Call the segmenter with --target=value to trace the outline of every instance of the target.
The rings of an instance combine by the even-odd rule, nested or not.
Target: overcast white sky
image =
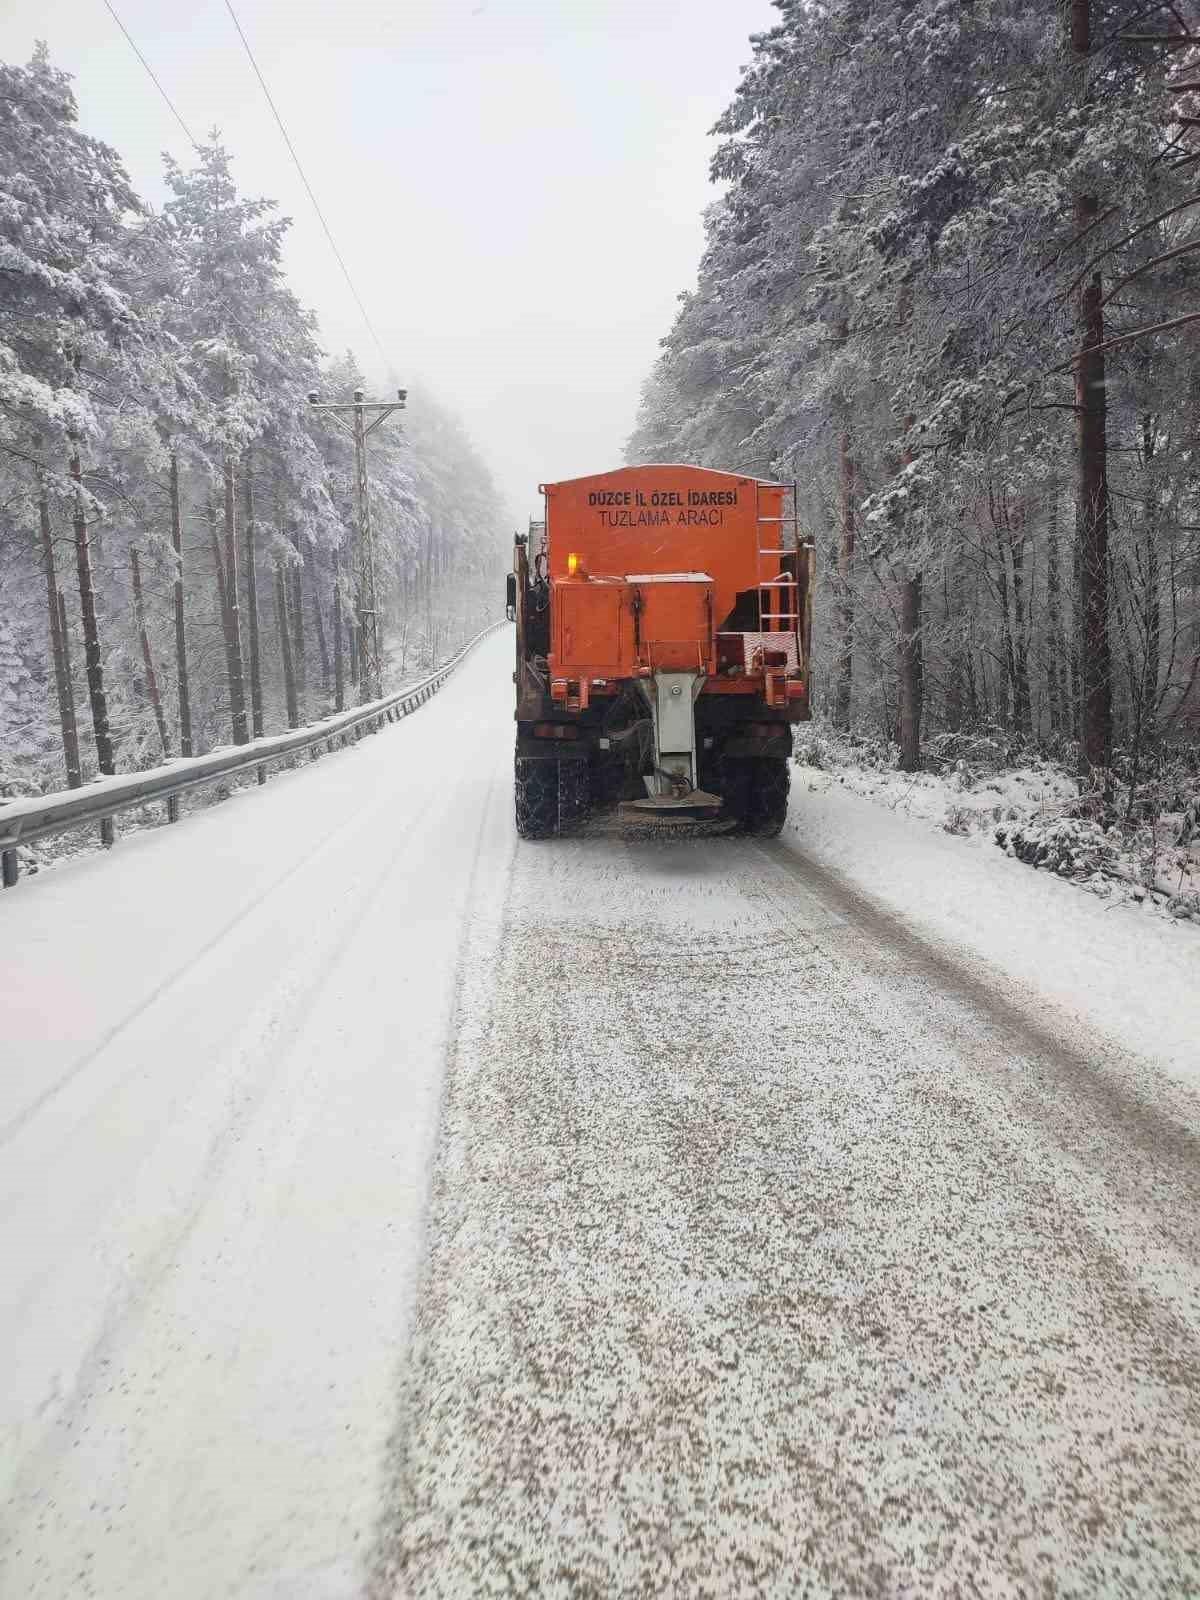
[[[767,0],[232,0],[381,341],[402,381],[419,375],[462,414],[520,519],[537,509],[536,483],[616,466],[634,417],[639,386],[675,313],[675,296],[693,283],[702,240],[701,211],[715,193],[707,183],[708,129],[730,99],[753,34],[776,20]],[[286,255],[293,288],[319,316],[326,348],[353,346],[367,370],[385,375],[284,147],[222,0],[113,0],[115,8],[195,136],[219,126],[244,192],[274,196],[294,222]],[[189,156],[184,137],[100,0],[0,0],[0,58],[23,63],[37,38],[47,40],[54,61],[75,75],[82,125],[119,149],[139,190],[156,204],[162,199],[160,151]]]

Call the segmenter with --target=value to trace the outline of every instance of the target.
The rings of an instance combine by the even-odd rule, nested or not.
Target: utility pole
[[[330,413],[353,436],[355,448],[358,538],[355,564],[356,604],[360,653],[360,700],[366,702],[382,695],[382,643],[379,616],[373,539],[370,520],[368,471],[366,441],[371,432],[394,412],[405,409],[408,391],[400,388],[395,402],[366,402],[363,389],[355,389],[352,404],[321,404],[317,391],[309,391],[308,400],[314,410]],[[367,413],[373,414],[373,420],[366,422]],[[349,425],[341,419],[351,418]]]

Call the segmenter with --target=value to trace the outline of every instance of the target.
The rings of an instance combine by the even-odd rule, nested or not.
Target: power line
[[[109,0],[104,0],[105,6],[149,76],[192,147],[198,149],[198,144],[145,57],[135,42]]]
[[[391,365],[373,325],[306,175],[292,142],[232,5],[231,0],[225,0],[225,4],[294,164],[365,324],[386,369]]]

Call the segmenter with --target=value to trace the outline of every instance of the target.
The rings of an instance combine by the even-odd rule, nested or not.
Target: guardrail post
[[[166,805],[167,817],[168,823],[177,823],[180,817],[179,798],[178,794],[168,796]]]
[[[113,817],[102,818],[100,825],[100,835],[102,846],[107,849],[112,847],[115,842],[115,823]]]
[[[19,863],[16,848],[3,850],[0,854],[0,879],[4,888],[10,888],[17,885],[19,874]]]

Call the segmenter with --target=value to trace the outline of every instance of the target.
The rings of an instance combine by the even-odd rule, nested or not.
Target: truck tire
[[[514,783],[515,818],[518,835],[524,839],[544,839],[557,834],[559,821],[559,763],[552,759],[539,759],[517,756],[515,760]]]
[[[751,768],[744,822],[744,831],[758,837],[776,838],[782,830],[787,817],[790,780],[789,763],[786,757],[760,757],[746,763]]]
[[[568,831],[583,820],[589,808],[590,796],[589,769],[586,759],[563,759],[558,762],[558,783],[557,787],[559,832]]]
[[[616,805],[622,798],[625,791],[627,775],[627,765],[623,756],[601,751],[589,775],[590,799],[600,806]]]
[[[736,831],[741,832],[745,828],[750,804],[751,762],[744,758],[723,756],[717,770],[717,791],[721,794],[723,801],[721,816],[725,820],[736,824]]]

